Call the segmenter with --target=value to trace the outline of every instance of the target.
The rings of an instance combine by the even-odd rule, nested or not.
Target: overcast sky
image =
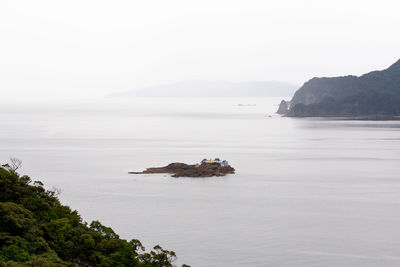
[[[200,0],[196,1],[184,0],[103,1],[95,0],[62,1],[2,0],[0,4],[0,90],[2,100],[19,98],[30,99],[43,97],[50,98],[102,96],[112,92],[184,80],[215,80],[248,81],[277,80],[300,84],[315,76],[358,75],[371,70],[385,68],[400,58],[400,0],[363,1],[341,0],[328,1],[320,0],[286,0],[268,1]]]

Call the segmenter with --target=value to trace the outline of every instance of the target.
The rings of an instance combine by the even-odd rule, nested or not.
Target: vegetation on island
[[[83,221],[77,211],[73,211],[67,206],[61,204],[57,196],[57,191],[46,190],[41,182],[37,181],[33,182],[29,176],[17,174],[17,169],[21,164],[20,160],[12,159],[10,163],[0,166],[0,266],[139,266],[148,267],[152,266],[163,267],[173,266],[176,256],[174,252],[166,250],[159,246],[155,246],[152,251],[147,252],[139,240],[133,239],[129,241],[122,239],[110,228],[103,225],[98,221],[94,221],[89,224]]]

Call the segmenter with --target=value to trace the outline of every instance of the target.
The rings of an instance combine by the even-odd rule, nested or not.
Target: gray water
[[[125,239],[141,239],[148,249],[157,244],[175,251],[180,259],[176,262],[202,266],[400,266],[400,166],[400,121],[368,121],[282,118],[273,114],[281,98],[243,99],[236,98],[184,99],[152,99],[140,98],[121,101],[111,99],[96,103],[76,103],[29,105],[1,105],[0,110],[0,161],[5,162],[10,156],[20,158],[24,164],[21,172],[43,181],[48,188],[56,187],[62,189],[60,197],[64,203],[79,211],[85,220],[99,219],[103,224],[110,226]],[[235,175],[213,178],[172,178],[166,175],[128,175],[127,171],[139,171],[152,166],[162,166],[172,162],[194,163],[208,157],[219,157],[228,160],[237,171]]]

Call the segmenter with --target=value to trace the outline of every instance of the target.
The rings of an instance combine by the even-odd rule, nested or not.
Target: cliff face
[[[400,60],[387,69],[382,71],[374,71],[363,75],[359,77],[351,76],[328,78],[314,78],[305,83],[295,94],[291,102],[291,107],[286,116],[304,117],[313,116],[351,116],[374,115],[400,115]]]
[[[348,94],[354,91],[358,90],[356,85],[358,77],[354,76],[344,76],[346,77],[324,78],[314,78],[306,82],[295,94],[291,101],[292,105],[300,104],[308,105],[322,101],[323,98],[328,97],[339,97],[344,94]]]

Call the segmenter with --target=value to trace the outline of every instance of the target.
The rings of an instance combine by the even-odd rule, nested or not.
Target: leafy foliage
[[[46,190],[41,182],[34,182],[31,186],[32,180],[27,176],[21,176],[15,171],[20,164],[16,162],[0,166],[0,266],[146,266],[171,267],[176,259],[175,253],[164,249],[157,245],[153,251],[147,252],[139,240],[134,239],[129,242],[120,238],[112,229],[103,225],[98,221],[94,221],[88,226],[81,218],[77,211],[73,211],[67,206],[62,205],[57,197],[56,192]]]

